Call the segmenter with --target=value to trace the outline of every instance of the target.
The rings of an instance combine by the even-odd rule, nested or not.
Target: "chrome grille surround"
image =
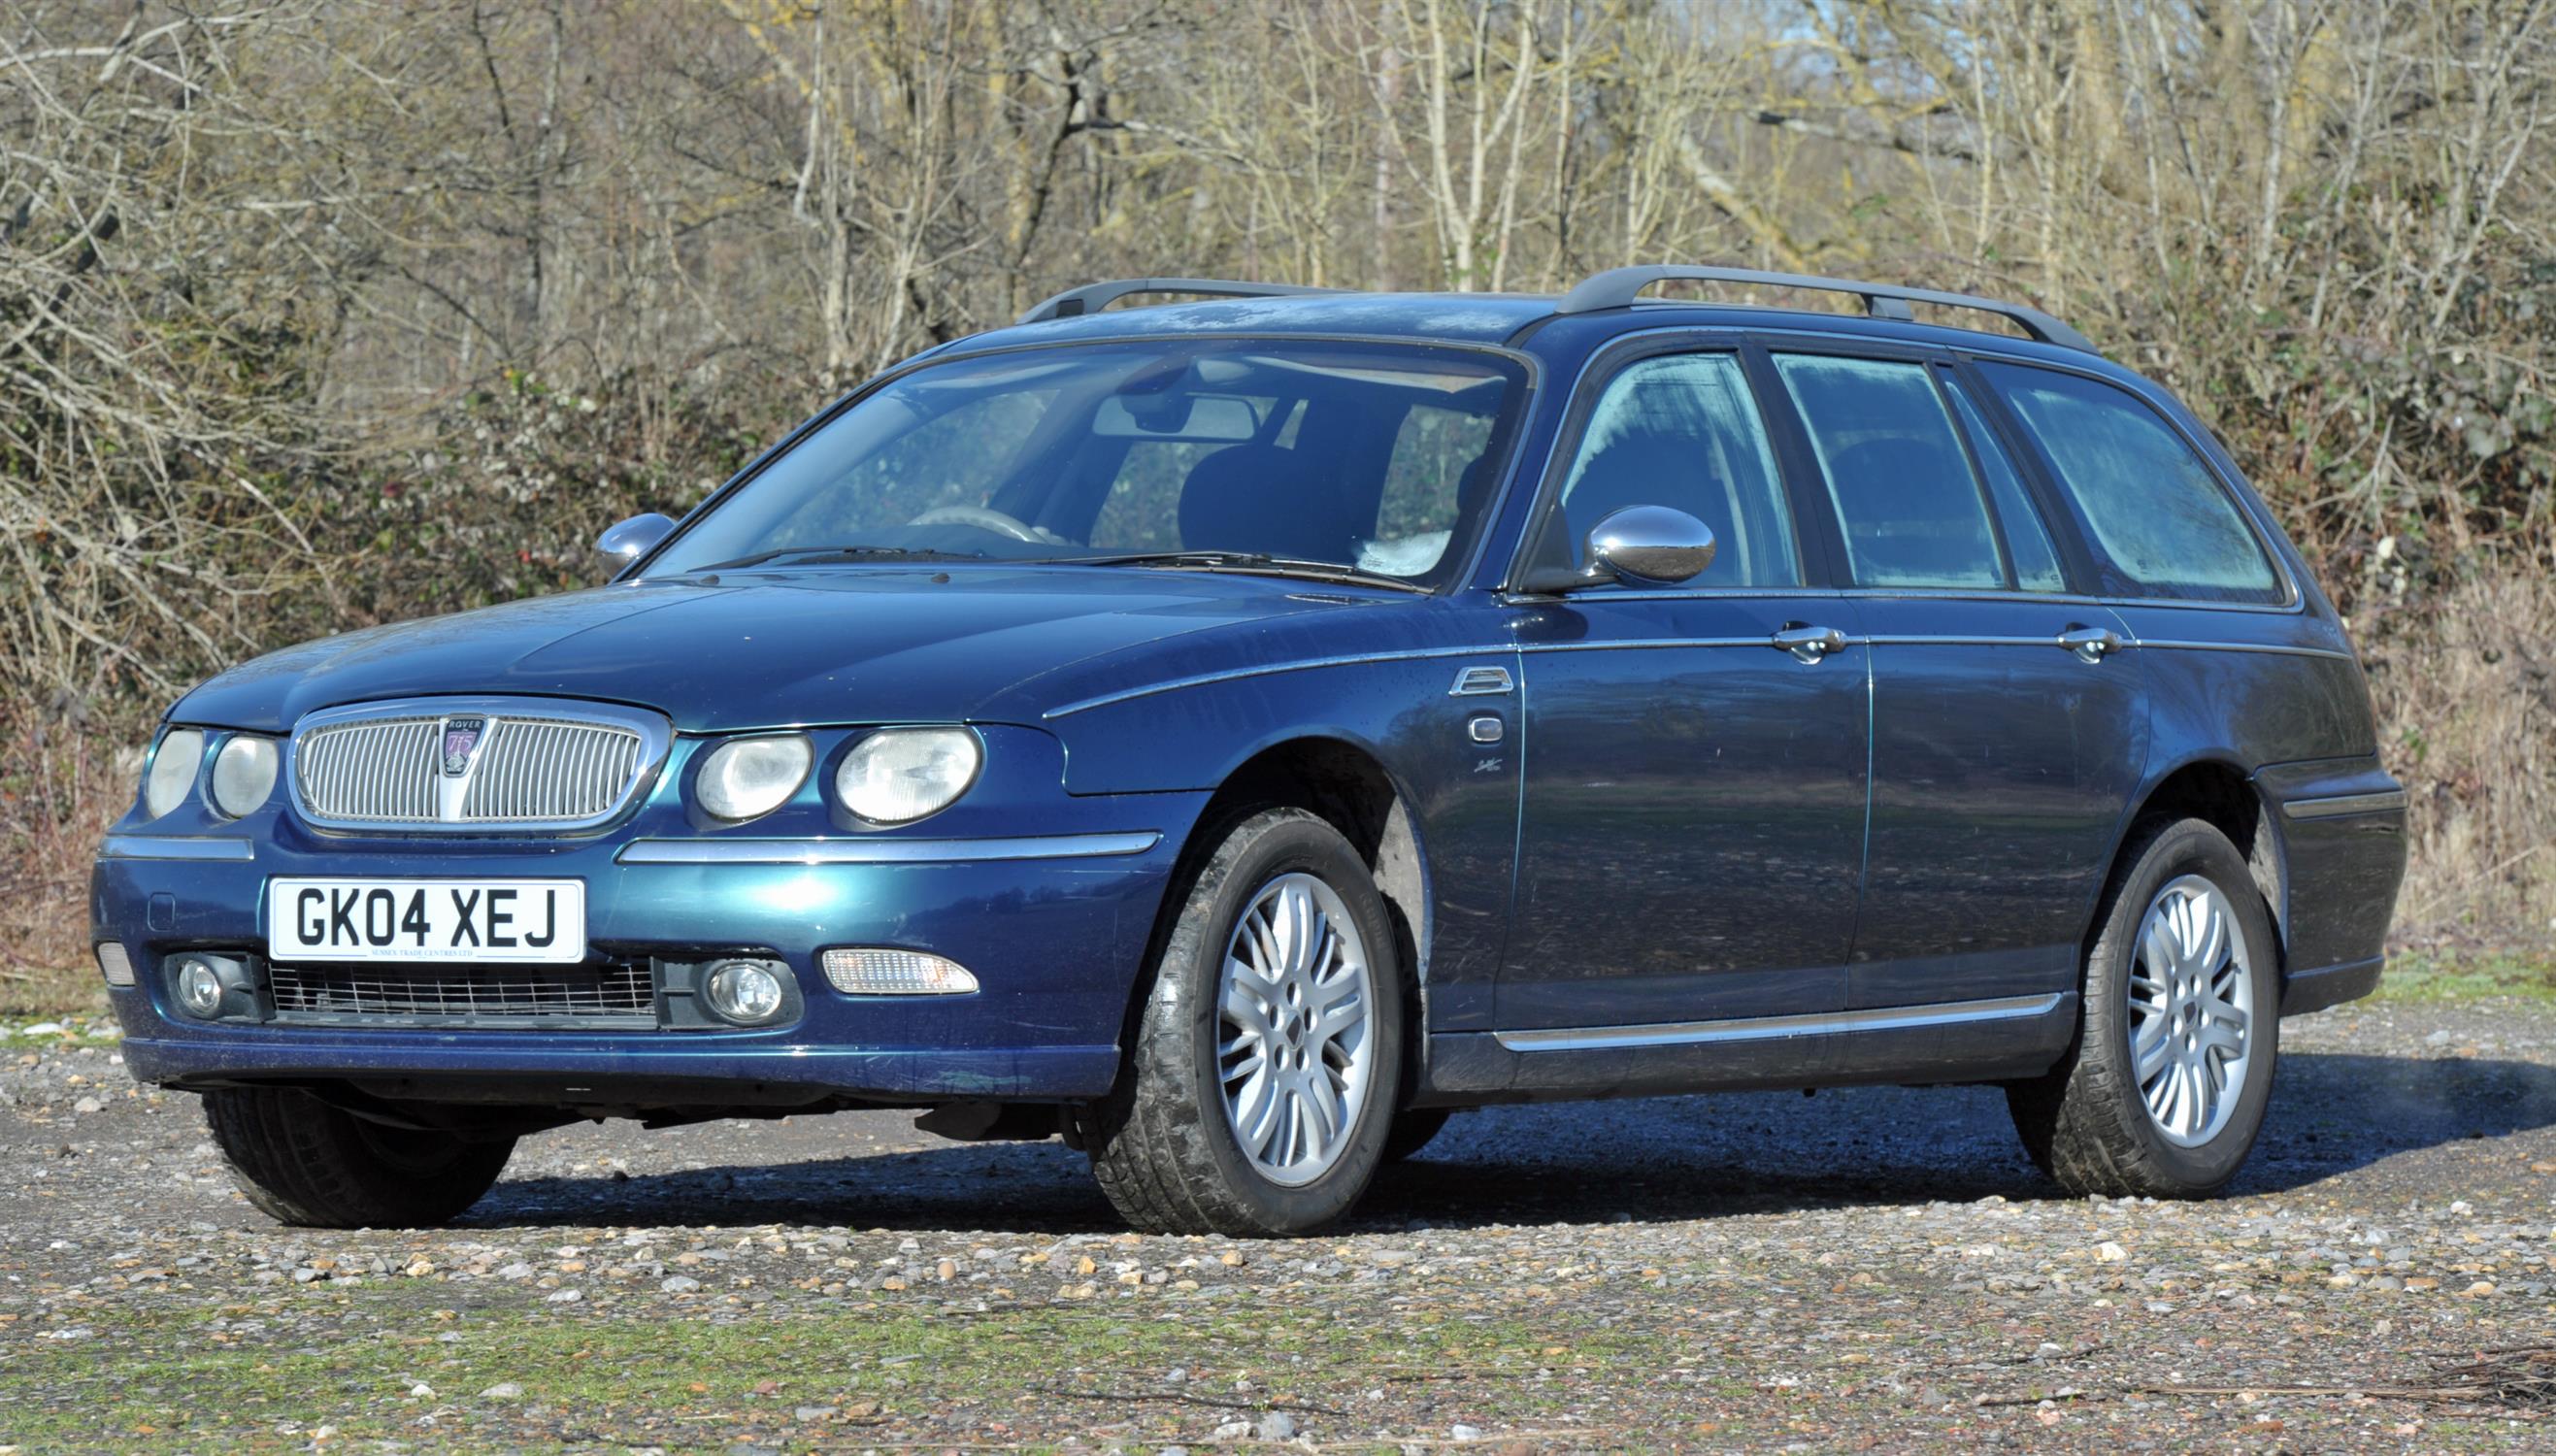
[[[295,728],[287,769],[302,818],[320,828],[406,832],[571,832],[602,826],[628,808],[663,765],[673,738],[663,715],[620,705],[536,697],[439,697],[356,704],[307,715]]]

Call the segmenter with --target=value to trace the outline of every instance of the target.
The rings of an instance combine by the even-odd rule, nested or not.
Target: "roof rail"
[[[1668,281],[1717,282],[1843,293],[1860,296],[1869,316],[1907,321],[1915,317],[1907,304],[1917,303],[1990,312],[2012,321],[2035,340],[2094,353],[2100,352],[2084,335],[2049,314],[2031,306],[1975,296],[1822,277],[1721,267],[1651,265],[1616,268],[1596,273],[1576,286],[1555,305],[1559,313],[1570,314],[1630,305],[1644,290]]]
[[[1040,303],[1014,321],[1019,325],[1097,312],[1119,299],[1150,294],[1188,295],[1216,298],[1248,298],[1337,293],[1342,290],[1291,285],[1200,279],[1144,278],[1093,283],[1062,292]]]

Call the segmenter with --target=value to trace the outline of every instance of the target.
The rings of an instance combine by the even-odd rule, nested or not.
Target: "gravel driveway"
[[[264,1222],[229,1189],[192,1097],[139,1093],[104,1040],[16,1036],[0,1059],[0,1451],[77,1448],[775,1450],[1052,1446],[1138,1450],[1274,1439],[1327,1448],[1791,1447],[1812,1450],[2033,1444],[2074,1448],[2452,1449],[2548,1441],[2556,1411],[2556,1006],[2521,1001],[2357,1007],[2289,1024],[2269,1128],[2232,1197],[2185,1205],[2064,1199],[2024,1161],[1995,1091],[1879,1089],[1491,1110],[1462,1117],[1415,1162],[1387,1172],[1350,1229],[1299,1244],[1126,1236],[1062,1145],[948,1145],[884,1113],[648,1132],[613,1124],[535,1137],[463,1227],[430,1234],[292,1232]]]

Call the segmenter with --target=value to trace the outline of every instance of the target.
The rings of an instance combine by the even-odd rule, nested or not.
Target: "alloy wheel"
[[[2157,1132],[2175,1146],[2196,1147],[2215,1139],[2233,1117],[2252,1063],[2253,987],[2244,935],[2224,893],[2210,879],[2188,874],[2164,885],[2150,903],[2139,927],[2129,981],[2130,1050],[2139,1095]]]
[[[1238,1146],[1260,1175],[1285,1187],[1310,1184],[1332,1168],[1351,1140],[1373,1083],[1373,977],[1363,940],[1342,897],[1318,877],[1300,872],[1276,876],[1253,896],[1228,938],[1219,979],[1217,1068],[1227,1119]]]

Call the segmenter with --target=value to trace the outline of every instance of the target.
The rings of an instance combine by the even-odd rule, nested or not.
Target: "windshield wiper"
[[[693,568],[694,573],[741,569],[787,557],[802,558],[807,561],[885,559],[930,560],[984,559],[982,552],[956,552],[883,546],[853,546],[807,547],[783,547]]]
[[[1386,587],[1426,595],[1430,588],[1400,577],[1345,564],[1274,555],[1270,553],[1214,549],[1181,549],[1068,558],[1075,564],[1143,566],[1273,575]]]

